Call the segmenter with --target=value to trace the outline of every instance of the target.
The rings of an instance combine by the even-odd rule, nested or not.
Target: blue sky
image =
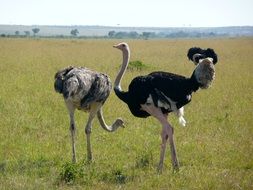
[[[0,24],[44,25],[95,25],[118,26],[133,26],[178,27],[186,26],[199,27],[232,26],[253,25],[253,0],[178,0],[174,1],[168,0],[68,0],[70,1],[63,0],[0,0]]]

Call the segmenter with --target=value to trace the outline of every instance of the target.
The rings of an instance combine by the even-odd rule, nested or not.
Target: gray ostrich
[[[109,95],[112,89],[112,85],[110,79],[107,75],[82,67],[76,67],[70,66],[59,71],[55,75],[55,81],[54,85],[56,92],[62,94],[64,98],[66,106],[68,110],[70,118],[70,127],[72,146],[72,160],[75,164],[76,160],[75,139],[75,134],[76,128],[74,118],[74,114],[76,109],[84,111],[89,112],[89,117],[85,129],[87,140],[87,157],[88,161],[92,161],[92,155],[90,139],[91,130],[92,126],[92,122],[96,115],[102,128],[109,132],[114,132],[120,127],[124,126],[122,120],[118,118],[110,127],[105,122],[102,111],[102,107]]]

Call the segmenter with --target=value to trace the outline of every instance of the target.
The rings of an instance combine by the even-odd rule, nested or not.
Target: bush
[[[84,172],[83,167],[77,164],[71,163],[65,163],[62,167],[62,172],[61,170],[60,176],[61,180],[68,184],[73,184],[77,179],[82,177],[84,176]]]
[[[135,61],[130,61],[128,67],[129,70],[134,70],[134,69],[138,70],[142,70],[148,67],[143,63],[142,62],[142,61],[137,60]]]

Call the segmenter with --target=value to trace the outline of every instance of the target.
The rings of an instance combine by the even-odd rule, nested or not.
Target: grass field
[[[131,60],[140,60],[147,66],[141,70],[129,70],[124,77],[122,87],[126,89],[132,78],[138,75],[143,75],[156,70],[162,70],[190,76],[195,66],[187,60],[186,55],[188,49],[193,46],[208,47],[214,48],[219,56],[219,61],[216,67],[216,78],[211,88],[207,90],[201,90],[194,94],[192,102],[185,107],[185,117],[188,123],[186,128],[179,126],[177,119],[173,114],[169,119],[175,129],[175,139],[179,161],[181,165],[180,172],[172,173],[169,150],[167,151],[164,171],[160,176],[156,172],[156,167],[159,160],[161,126],[154,118],[139,119],[132,116],[126,105],[119,101],[112,92],[104,107],[104,114],[107,123],[111,123],[118,117],[123,117],[127,128],[120,129],[114,133],[108,133],[101,128],[95,119],[92,134],[92,144],[94,160],[91,164],[86,164],[86,143],[84,129],[88,114],[81,112],[76,112],[77,134],[77,157],[79,162],[75,165],[71,164],[71,149],[68,114],[62,97],[53,91],[54,75],[57,70],[69,65],[82,66],[106,73],[114,80],[122,60],[121,53],[111,47],[120,40],[58,40],[36,39],[0,39],[0,189],[95,189],[148,189],[183,189],[188,190],[195,189],[248,190],[253,189],[253,84],[253,38],[234,39],[196,39],[174,40],[125,40],[129,43],[131,50]]]

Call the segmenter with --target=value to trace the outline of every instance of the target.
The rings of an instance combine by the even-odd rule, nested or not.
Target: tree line
[[[3,37],[7,37],[12,36],[21,37],[25,36],[27,37],[31,36],[31,32],[33,32],[33,36],[35,37],[40,31],[40,29],[38,28],[34,28],[30,31],[26,30],[27,31],[23,31],[23,33],[17,30],[18,31],[15,31],[13,35],[11,35],[1,34],[0,36]],[[72,29],[70,32],[70,33],[72,36],[77,37],[79,33],[80,32],[76,29]]]
[[[183,30],[171,32],[158,32],[160,33],[152,32],[143,32],[139,33],[135,31],[125,32],[127,31],[121,31],[117,32],[113,30],[108,32],[108,34],[104,36],[86,36],[80,35],[79,30],[75,28],[76,29],[71,29],[69,35],[75,38],[109,38],[122,39],[126,38],[137,39],[144,39],[146,40],[152,38],[200,38],[219,37],[226,36],[226,34],[224,33],[220,33],[218,34],[213,32],[209,32],[183,31]],[[15,33],[11,35],[1,34],[0,36],[3,37],[9,37],[13,36],[18,37],[27,37],[31,36],[31,33],[33,33],[33,36],[39,36],[40,29],[38,28],[34,28],[30,31],[25,31],[21,32],[19,31],[15,31]],[[59,35],[55,36],[45,36],[48,37],[52,37],[65,38],[70,36],[62,35]]]
[[[111,38],[126,38],[143,39],[158,38],[199,38],[204,37],[202,38],[215,37],[225,36],[228,34],[222,33],[218,34],[213,32],[196,32],[192,31],[192,32],[179,31],[169,32],[171,33],[165,32],[158,32],[160,33],[152,32],[146,32],[138,33],[134,31],[128,32],[119,32],[111,31],[108,33],[108,37]]]

